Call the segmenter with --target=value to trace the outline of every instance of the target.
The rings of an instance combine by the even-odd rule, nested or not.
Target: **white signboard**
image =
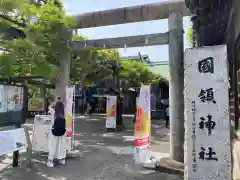
[[[32,146],[33,150],[41,152],[48,152],[49,150],[49,146],[48,148],[49,142],[49,135],[51,132],[51,130],[53,122],[53,116],[51,115],[36,115],[34,119],[34,127],[32,141]]]
[[[27,144],[26,137],[25,133],[24,128],[21,128],[12,130],[4,131],[0,131],[0,156],[13,152],[19,150],[27,148]]]
[[[107,96],[106,111],[107,111],[106,116],[106,128],[113,129],[117,128],[116,127],[116,109],[117,97],[115,96]]]
[[[229,84],[228,79],[227,56],[227,50],[225,45],[220,46],[206,47],[187,49],[185,52],[184,92],[185,100],[185,158],[185,173],[184,180],[231,180],[231,163],[230,140],[229,100],[229,96],[228,92]]]

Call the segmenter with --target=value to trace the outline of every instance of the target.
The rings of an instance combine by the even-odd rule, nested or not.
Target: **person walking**
[[[166,118],[165,127],[168,128],[169,128],[169,107],[167,107],[166,110]]]
[[[65,142],[66,138],[65,139],[66,128],[66,124],[64,108],[65,108],[63,103],[60,98],[61,97],[58,97],[56,103],[51,105],[50,104],[49,110],[53,115],[54,113],[54,120],[51,131],[49,134],[49,152],[47,166],[50,167],[54,167],[54,159],[57,158],[60,164],[65,164],[66,152]]]
[[[85,114],[85,116],[89,116],[91,112],[92,108],[91,106],[91,102],[87,102]]]
[[[86,106],[85,114],[86,116],[90,115],[92,108],[91,103],[92,105],[91,100],[92,102],[92,96],[91,87],[88,87],[86,90],[86,102],[87,108]]]

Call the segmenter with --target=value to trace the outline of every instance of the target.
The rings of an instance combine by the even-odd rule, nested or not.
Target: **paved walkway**
[[[233,163],[233,180],[240,180],[240,131],[238,131],[237,134],[238,138],[233,141],[233,160],[234,158]]]
[[[131,117],[125,117],[126,130],[124,132],[106,133],[104,127],[104,117],[94,116],[90,118],[82,118],[78,117],[75,124],[75,132],[76,148],[80,151],[80,155],[78,157],[69,159],[68,160],[66,165],[60,165],[52,169],[46,167],[45,162],[46,160],[46,156],[39,156],[35,155],[35,167],[30,173],[20,167],[19,168],[5,167],[10,164],[6,159],[1,162],[5,163],[0,164],[0,170],[2,167],[2,171],[0,174],[0,180],[26,180],[24,179],[33,180],[135,180],[146,180],[144,179],[153,180],[159,179],[168,180],[178,180],[183,179],[183,177],[161,173],[160,171],[147,170],[134,164],[132,155],[133,127]],[[159,122],[153,122],[152,128],[153,140],[152,148],[155,152],[154,155],[159,156],[167,156],[169,151],[168,132],[163,126],[163,124]],[[162,153],[157,153],[158,150]],[[30,126],[30,132],[31,130],[31,124]]]

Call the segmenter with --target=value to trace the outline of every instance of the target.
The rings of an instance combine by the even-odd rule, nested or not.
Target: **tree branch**
[[[12,23],[13,23],[21,27],[25,27],[26,25],[23,23],[18,22],[12,19],[8,16],[6,15],[0,14],[0,18]]]

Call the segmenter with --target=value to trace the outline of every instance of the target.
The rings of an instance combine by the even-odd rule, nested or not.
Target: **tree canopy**
[[[159,81],[165,79],[159,75],[153,73],[144,63],[135,61],[121,61],[122,67],[123,67],[121,71],[120,72],[120,77],[127,83],[129,87],[138,87],[142,84],[140,83],[156,83]]]
[[[65,30],[75,26],[74,20],[70,17],[68,17],[63,9],[60,1],[56,0],[40,0],[36,1],[22,0],[2,0],[0,17],[5,16],[0,19],[0,26],[13,27],[23,32],[25,36],[23,38],[11,39],[6,39],[1,41],[1,47],[6,50],[0,56],[0,76],[10,77],[8,76],[31,75],[37,75],[45,77],[55,82],[59,69],[59,56],[62,51],[70,51],[72,55],[72,61],[70,73],[71,80],[72,82],[83,81],[89,83],[95,79],[95,82],[113,74],[112,70],[107,67],[108,61],[121,63],[122,67],[120,71],[120,78],[130,86],[139,86],[141,82],[153,82],[162,78],[154,74],[142,63],[134,61],[120,61],[120,56],[118,50],[93,50],[71,51],[70,42],[64,38]],[[78,35],[73,37],[73,40],[82,40],[87,38]]]
[[[0,20],[7,25],[16,27],[18,29],[22,30],[26,36],[26,38],[22,38],[6,40],[1,44],[7,51],[3,52],[0,58],[0,68],[3,76],[30,75],[40,75],[51,79],[55,77],[58,65],[58,59],[60,52],[66,49],[69,49],[68,44],[62,36],[64,29],[69,28],[74,24],[73,20],[65,15],[65,12],[52,3],[45,4],[40,7],[30,3],[24,2],[26,3],[21,4],[21,7],[17,13],[22,18],[17,22],[22,21],[26,24],[23,28],[4,19]]]

